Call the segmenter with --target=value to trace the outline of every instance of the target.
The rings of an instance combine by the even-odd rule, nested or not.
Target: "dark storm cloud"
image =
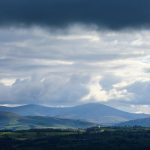
[[[150,24],[150,0],[0,0],[0,24],[5,26],[6,25],[42,25],[54,27],[60,27],[69,25],[75,23],[92,24],[96,25],[100,27],[104,27],[113,29],[117,29],[129,27],[140,27],[144,26],[148,27]]]

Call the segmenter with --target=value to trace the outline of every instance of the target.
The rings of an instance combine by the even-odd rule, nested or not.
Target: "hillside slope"
[[[118,124],[116,125],[119,126],[126,126],[130,127],[137,126],[146,127],[150,127],[150,118],[142,118],[144,119],[140,119],[132,120]]]
[[[6,112],[0,112],[0,129],[4,129],[19,130],[19,129],[21,130],[37,128],[86,128],[91,127],[96,125],[93,123],[77,120],[66,119],[62,119],[53,117],[35,116],[21,116],[14,113]]]

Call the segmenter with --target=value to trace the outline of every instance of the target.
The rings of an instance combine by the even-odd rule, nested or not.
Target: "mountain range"
[[[98,103],[88,103],[90,104],[78,105],[80,106],[66,107],[49,107],[38,105],[26,105],[15,107],[6,107],[2,106],[0,107],[0,111],[5,112],[11,112],[17,114],[21,116],[27,117],[28,116],[51,117],[65,119],[81,120],[87,122],[92,122],[97,124],[106,125],[110,125],[114,124],[128,121],[138,119],[149,117],[150,115],[142,114],[138,114],[126,112]]]

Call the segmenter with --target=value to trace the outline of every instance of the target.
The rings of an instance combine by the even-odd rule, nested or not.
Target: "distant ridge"
[[[27,129],[44,128],[86,128],[91,127],[96,125],[96,124],[79,120],[65,119],[57,118],[53,117],[33,116],[21,116],[17,114],[9,112],[0,112],[0,130],[23,130]]]
[[[146,127],[150,127],[150,118],[142,118],[144,119],[140,119],[132,120],[118,124],[116,125],[119,126],[123,126],[132,127],[137,126]]]
[[[149,117],[150,115],[141,114],[137,114],[125,112],[108,106],[98,103],[91,103],[87,104],[70,107],[48,107],[39,105],[35,105],[31,104],[32,105],[26,105],[15,107],[0,107],[0,111],[7,111],[19,114],[19,115],[28,116],[45,116],[62,118],[82,120],[98,123],[104,125],[109,125],[113,124],[127,121],[136,119]]]

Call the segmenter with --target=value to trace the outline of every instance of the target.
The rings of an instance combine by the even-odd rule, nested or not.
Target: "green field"
[[[150,128],[146,128],[135,127],[131,128],[90,128],[85,130],[81,129],[76,130],[68,129],[64,130],[58,129],[49,129],[38,130],[16,131],[1,131],[0,134],[0,150],[149,150],[150,148]]]

